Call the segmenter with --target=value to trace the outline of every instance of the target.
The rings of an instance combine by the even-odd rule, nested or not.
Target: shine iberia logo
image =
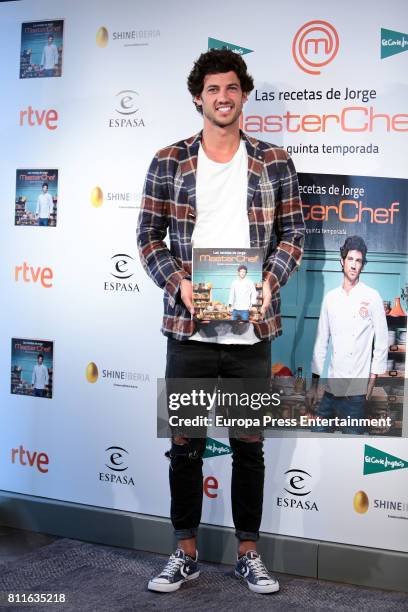
[[[386,29],[381,27],[381,59],[384,59],[393,55],[401,53],[408,50],[408,34]]]
[[[231,50],[241,55],[247,54],[253,52],[253,50],[231,43],[208,37],[208,49],[221,49],[223,48]]]
[[[233,453],[230,447],[211,438],[207,438],[206,443],[206,448],[202,458],[208,458],[222,456],[227,455]]]
[[[365,444],[364,455],[364,467],[363,474],[365,475],[408,468],[408,462],[390,454]]]

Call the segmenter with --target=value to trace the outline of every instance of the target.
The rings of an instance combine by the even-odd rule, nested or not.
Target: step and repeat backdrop
[[[169,513],[166,452],[169,442],[156,437],[156,381],[164,373],[165,339],[161,336],[162,292],[147,278],[138,259],[135,231],[146,169],[157,149],[201,130],[201,120],[187,92],[186,78],[194,60],[209,47],[228,47],[243,55],[256,84],[242,115],[242,129],[250,135],[288,148],[300,173],[307,230],[307,249],[324,262],[325,253],[337,251],[348,233],[363,234],[371,251],[406,258],[408,119],[408,12],[405,0],[396,0],[374,7],[366,0],[329,8],[320,0],[306,4],[297,0],[288,7],[265,0],[250,5],[242,0],[231,4],[188,2],[155,2],[80,0],[24,0],[0,4],[1,143],[0,220],[1,265],[0,388],[0,488],[8,491],[166,517]],[[262,531],[408,552],[408,445],[404,437],[370,436],[355,438],[272,438],[265,441],[267,474]],[[227,440],[208,439],[204,465],[204,523],[232,526],[229,496],[231,451]],[[405,341],[401,315],[401,352]]]

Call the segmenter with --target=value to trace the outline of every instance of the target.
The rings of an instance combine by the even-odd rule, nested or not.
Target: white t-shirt
[[[237,151],[229,162],[225,163],[216,162],[209,159],[200,144],[197,167],[196,182],[196,222],[192,237],[192,246],[196,248],[250,248],[249,223],[247,209],[248,161],[245,143],[241,140]],[[259,341],[254,331],[252,323],[241,323],[243,333],[235,334],[231,332],[231,324],[223,322],[211,323],[205,325],[189,339],[194,340],[227,344],[253,344]],[[218,335],[211,335],[215,331]]]

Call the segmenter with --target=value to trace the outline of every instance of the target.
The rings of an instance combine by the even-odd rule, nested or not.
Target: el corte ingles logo
[[[208,49],[222,49],[222,48],[231,50],[241,55],[247,54],[253,52],[253,50],[240,46],[231,43],[208,37]]]
[[[365,475],[408,468],[408,462],[390,454],[365,444],[364,455],[364,469],[363,474]]]
[[[211,438],[207,438],[206,443],[206,448],[202,458],[208,458],[222,456],[227,455],[233,453],[230,447],[217,441],[217,440]]]
[[[393,55],[401,53],[408,50],[408,34],[382,28],[381,29],[381,59],[389,57]]]

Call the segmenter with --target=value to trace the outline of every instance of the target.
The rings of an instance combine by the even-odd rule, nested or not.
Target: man
[[[162,331],[168,338],[166,378],[268,378],[270,374],[271,339],[281,334],[279,288],[284,285],[301,260],[304,236],[304,225],[295,169],[286,152],[276,146],[247,137],[238,128],[243,105],[254,85],[241,56],[225,49],[204,52],[195,63],[188,79],[188,87],[198,112],[203,115],[203,130],[198,134],[159,151],[153,159],[146,178],[138,227],[138,245],[142,264],[155,283],[164,290],[164,315]],[[262,321],[250,325],[243,335],[228,333],[209,340],[205,325],[194,320],[191,275],[192,248],[236,248],[261,247],[264,253]],[[161,574],[150,580],[148,588],[157,591],[176,591],[184,581],[198,577],[196,538],[201,515],[202,497],[202,458],[205,448],[205,439],[174,436],[169,453],[170,463],[171,519],[179,545]],[[279,590],[278,581],[269,575],[256,551],[262,512],[264,473],[263,446],[261,436],[255,435],[240,439],[230,438],[233,457],[231,492],[233,518],[239,543],[236,576],[245,576],[250,590],[268,593]],[[168,228],[170,248],[163,242]]]
[[[48,183],[44,182],[42,185],[42,193],[38,197],[37,201],[36,214],[40,226],[48,226],[50,217],[53,211],[53,205],[54,207],[52,196],[48,192]]]
[[[32,374],[32,387],[34,390],[34,395],[37,397],[45,397],[46,393],[46,388],[49,383],[49,378],[48,369],[43,363],[43,355],[38,353],[37,360],[37,364],[34,366]]]
[[[318,392],[318,382],[323,370],[330,338],[333,345],[328,374],[329,379],[328,384],[329,392],[325,392],[316,415],[323,418],[345,418],[349,416],[356,419],[364,418],[365,400],[370,398],[377,375],[384,373],[387,368],[388,344],[388,329],[382,300],[378,292],[360,281],[360,275],[366,262],[367,247],[363,239],[358,236],[348,237],[340,250],[343,279],[341,286],[328,292],[323,301],[318,326],[312,361],[312,387],[308,397],[309,402],[312,406],[316,403]],[[364,434],[364,427],[358,425],[342,428],[343,433]],[[334,427],[316,426],[315,431],[334,431]]]
[[[54,39],[53,35],[48,35],[48,44],[44,46],[41,61],[41,65],[44,69],[44,77],[51,77],[55,76],[55,70],[58,64],[58,51],[56,45],[53,43]]]
[[[246,278],[247,274],[247,267],[241,264],[238,268],[238,279],[234,280],[231,285],[228,302],[229,306],[232,310],[232,315],[231,319],[235,321],[239,320],[244,321],[249,321],[249,310],[251,306],[257,302],[257,294],[255,284],[250,279]]]

